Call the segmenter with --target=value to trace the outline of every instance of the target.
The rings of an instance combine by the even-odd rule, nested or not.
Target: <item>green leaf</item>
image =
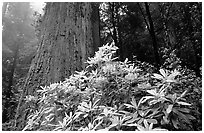
[[[150,123],[157,124],[158,123],[156,119],[148,119],[146,120]]]
[[[181,73],[176,70],[174,70],[168,77],[167,79],[175,80],[174,79],[177,75],[181,75],[179,74]]]
[[[180,96],[180,98],[185,96],[185,95],[187,92],[187,90],[183,92]]]
[[[190,106],[191,104],[184,102],[181,101],[176,103],[183,105]]]
[[[153,76],[153,78],[160,79],[158,80],[163,80],[164,78],[164,77],[158,74],[154,73]]]
[[[133,96],[131,103],[135,108],[136,110],[138,108],[137,105],[135,98]]]
[[[143,118],[139,118],[141,119],[137,122],[137,124],[141,124],[143,122]]]
[[[137,126],[137,124],[135,123],[131,123],[133,124],[124,124],[127,126]]]
[[[163,77],[166,77],[166,72],[162,69],[159,70]]]
[[[163,116],[163,120],[162,118],[161,123],[162,125],[170,123],[169,122],[169,121],[166,116]]]
[[[146,97],[142,97],[139,102],[140,103],[144,103],[148,100],[150,99],[154,99],[154,97],[152,96],[144,96]]]
[[[181,112],[188,113],[190,112],[190,110],[186,108],[177,108],[177,110]]]
[[[137,123],[137,127],[139,131],[146,131],[146,129],[142,126],[138,124]]]
[[[145,127],[145,128],[149,128],[149,125],[146,119],[145,118],[143,122]]]
[[[89,114],[84,114],[83,118],[86,118],[88,115]]]
[[[156,89],[151,89],[153,90],[148,90],[146,91],[152,95],[157,96],[157,92]]]
[[[106,117],[108,116],[109,112],[107,108],[104,108],[103,113]]]
[[[149,126],[149,130],[152,130],[153,128],[153,124],[152,122]]]
[[[123,104],[129,108],[133,108],[135,107],[129,104]]]
[[[153,131],[169,131],[167,129],[155,128],[154,127]]]
[[[184,114],[175,109],[173,109],[173,112],[177,114],[178,116],[179,117],[184,120],[185,120],[186,123],[191,124],[187,116],[187,115]]]
[[[176,80],[168,79],[165,81],[171,83],[176,82]]]
[[[93,107],[95,107],[100,100],[101,99],[98,99],[94,102]]]
[[[123,124],[126,125],[130,126],[130,124],[133,124],[137,119],[132,118],[128,120]]]
[[[45,114],[49,113],[54,110],[55,107],[49,107],[45,109],[44,112]]]
[[[96,126],[94,127],[94,131],[95,130],[102,124],[103,120],[104,119],[100,120]]]
[[[73,119],[74,120],[78,118],[81,114],[84,114],[81,112],[77,113],[79,112],[75,113],[75,115]]]
[[[169,107],[166,109],[167,114],[168,114],[172,111],[173,105],[171,104],[167,106]]]
[[[194,116],[187,114],[186,116],[191,120],[195,120],[196,118]]]
[[[172,119],[173,126],[177,129],[180,128],[178,127],[179,123],[177,119],[176,120]]]

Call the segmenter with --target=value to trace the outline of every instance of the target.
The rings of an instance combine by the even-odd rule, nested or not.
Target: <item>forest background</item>
[[[202,93],[201,83],[202,71],[202,2],[187,2],[183,3],[165,2],[156,2],[152,3],[136,2],[132,3],[126,2],[102,2],[97,4],[99,31],[100,38],[92,41],[99,42],[92,47],[97,47],[112,43],[119,48],[114,56],[118,57],[117,61],[125,61],[126,57],[131,63],[140,64],[144,69],[151,71],[151,74],[160,72],[161,68],[166,69],[169,71],[177,70],[181,70],[185,76],[181,76],[185,79],[180,87],[182,92],[188,91],[188,95],[186,96],[194,109],[188,114],[195,114],[191,117],[197,118],[190,120],[194,122],[189,128],[183,130],[200,130],[202,125],[202,103],[201,99]],[[34,11],[31,3],[19,2],[4,2],[2,6],[2,108],[3,112],[2,116],[3,130],[19,130],[23,128],[18,126],[16,120],[18,120],[19,103],[25,95],[23,95],[25,87],[26,79],[31,72],[29,70],[33,59],[36,58],[38,48],[40,47],[42,39],[42,35],[47,27],[43,23],[45,17],[43,11],[47,11],[50,7],[45,8],[42,12]],[[62,81],[67,78],[76,71],[81,71],[84,67],[78,67],[65,74],[59,74],[57,78],[51,76],[49,80],[52,83]],[[175,130],[182,130],[184,127],[179,128],[172,122],[169,127],[163,127]],[[36,87],[37,88],[44,85],[50,85],[47,83],[43,83]],[[93,48],[95,51],[88,55],[93,56],[97,48]],[[54,12],[52,17],[52,15],[49,17],[55,19]],[[36,93],[32,90],[28,94]],[[88,58],[84,57],[83,61]],[[66,36],[62,34],[61,36]]]

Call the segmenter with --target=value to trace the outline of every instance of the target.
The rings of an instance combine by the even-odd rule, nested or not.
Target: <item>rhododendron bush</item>
[[[137,130],[141,131],[150,130],[193,130],[196,126],[201,125],[201,79],[195,77],[192,72],[188,73],[188,70],[178,67],[173,70],[162,68],[158,71],[151,65],[137,61],[133,63],[128,61],[128,59],[122,62],[116,60],[118,59],[114,56],[118,48],[114,44],[108,45],[108,44],[99,48],[94,57],[89,58],[87,61],[87,68],[72,75],[64,81],[45,86],[38,90],[38,96],[27,96],[26,101],[35,106],[30,106],[30,115],[26,126],[23,130],[39,130],[64,131],[68,130],[73,131],[102,131],[106,130],[113,131],[117,131],[121,130],[128,131],[133,131]]]

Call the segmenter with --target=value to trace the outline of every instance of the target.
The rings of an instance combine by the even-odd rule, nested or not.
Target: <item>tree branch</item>
[[[150,32],[150,27],[143,12],[141,7],[139,3],[137,3],[138,6],[142,15],[147,26],[148,31]]]

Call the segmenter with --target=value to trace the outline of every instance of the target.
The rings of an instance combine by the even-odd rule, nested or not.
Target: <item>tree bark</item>
[[[117,54],[120,60],[123,60],[124,56],[123,51],[123,47],[122,43],[121,34],[119,23],[118,7],[119,6],[118,3],[112,2],[110,2],[109,5],[110,5],[111,15],[111,20],[113,31],[113,38],[115,45],[120,49],[117,52]]]
[[[124,45],[122,39],[121,25],[119,24],[120,22],[119,8],[119,4],[118,2],[115,6],[117,7],[115,7],[116,9],[116,15],[117,29],[118,40],[119,52],[120,52],[119,56],[121,61],[123,61],[125,57],[124,56],[124,50],[127,50],[127,48],[122,45]],[[127,53],[132,53],[128,51],[127,51]]]
[[[159,69],[160,64],[160,60],[158,51],[158,47],[156,37],[153,23],[150,12],[148,3],[146,2],[145,1],[145,6],[147,15],[148,17],[150,28],[150,34],[153,42],[153,46],[155,58],[156,64],[157,69]]]
[[[115,15],[115,3],[114,2],[110,3],[112,2],[108,3],[110,4],[111,16],[111,20],[113,31],[113,39],[115,43],[115,45],[119,47],[118,45],[117,32],[116,28]]]
[[[40,43],[38,47],[37,53],[32,63],[25,83],[23,92],[20,99],[17,111],[16,117],[18,129],[22,129],[25,125],[26,119],[29,112],[23,111],[29,106],[24,103],[24,99],[26,95],[37,95],[36,92],[40,86],[50,85],[52,83],[62,81],[76,71],[79,71],[85,68],[85,62],[88,57],[93,56],[95,52],[100,44],[99,33],[99,20],[98,3],[61,3],[47,3],[44,16],[42,19],[41,30],[41,39]]]

